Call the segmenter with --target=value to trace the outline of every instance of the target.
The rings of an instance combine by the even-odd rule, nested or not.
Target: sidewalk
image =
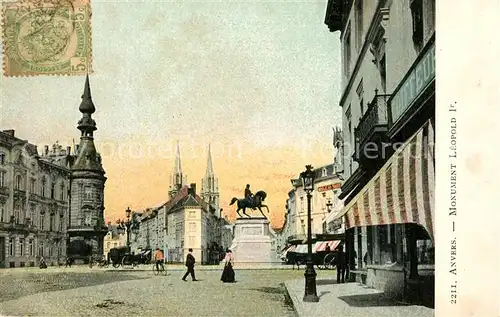
[[[369,316],[386,317],[394,317],[398,316],[411,317],[430,317],[434,316],[434,310],[426,307],[413,305],[407,305],[396,302],[395,300],[385,299],[382,292],[368,288],[357,283],[336,284],[336,281],[323,279],[317,279],[317,293],[320,298],[319,303],[303,303],[303,299],[305,283],[303,279],[284,282],[298,316],[303,317],[364,317]]]

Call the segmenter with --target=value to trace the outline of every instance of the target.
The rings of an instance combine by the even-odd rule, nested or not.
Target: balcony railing
[[[372,101],[369,105],[367,111],[361,119],[355,131],[355,136],[362,144],[373,133],[375,129],[380,128],[387,128],[388,121],[387,108],[387,101],[390,95],[380,94],[381,95],[376,95]]]
[[[376,94],[373,99],[369,104],[366,113],[364,114],[354,132],[356,143],[355,159],[358,161],[367,156],[366,150],[375,151],[380,147],[380,138],[377,137],[377,134],[386,134],[388,127],[388,122],[387,101],[390,97],[390,95],[382,94]],[[368,146],[372,147],[369,150]]]

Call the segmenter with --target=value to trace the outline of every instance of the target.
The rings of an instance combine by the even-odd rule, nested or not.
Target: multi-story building
[[[287,193],[289,197],[286,201],[285,207],[286,209],[285,214],[285,218],[283,226],[277,234],[276,239],[276,249],[280,256],[283,251],[284,251],[288,244],[288,237],[292,236],[296,234],[295,229],[295,223],[293,222],[295,219],[294,215],[295,213],[295,190],[293,189]]]
[[[82,133],[80,144],[76,146],[72,154],[71,147],[64,148],[56,142],[51,149],[46,144],[40,155],[36,146],[15,136],[14,130],[7,130],[0,132],[0,267],[33,266],[43,255],[48,265],[57,263],[70,253],[74,258],[85,257],[93,253],[102,255],[103,237],[106,233],[103,215],[103,192],[105,179],[100,156],[96,151],[93,141],[93,131],[97,130],[91,115],[95,110],[91,97],[89,81],[87,77],[80,107],[83,117],[77,124]],[[94,243],[86,242],[94,238]],[[75,240],[85,242],[75,244]]]
[[[211,261],[215,251],[220,252],[223,248],[231,245],[232,236],[227,228],[228,223],[226,219],[221,216],[221,211],[218,207],[218,201],[219,197],[217,179],[214,175],[210,150],[208,154],[207,169],[202,184],[204,184],[203,191],[199,196],[196,190],[196,184],[192,183],[190,187],[183,185],[187,181],[182,172],[179,147],[177,144],[177,152],[171,186],[169,191],[170,199],[162,205],[144,210],[139,218],[139,232],[132,237],[132,250],[160,248],[164,250],[168,262],[182,262],[185,258],[188,249],[192,248],[195,256],[199,262],[204,263]]]
[[[39,260],[43,256],[48,264],[56,263],[66,255],[66,233],[69,210],[68,201],[68,194],[70,171],[65,165],[52,159],[56,152],[64,152],[58,144],[54,145],[52,153],[46,145],[41,157],[38,153],[36,146],[15,136],[15,130],[0,131],[0,267],[13,267],[34,266]]]
[[[342,55],[342,93],[340,104],[343,114],[343,147],[344,182],[340,198],[345,200],[345,206],[339,217],[345,217],[347,248],[352,262],[356,262],[358,275],[370,286],[384,290],[388,293],[401,294],[404,288],[417,288],[423,294],[429,294],[429,300],[433,299],[434,227],[434,182],[435,42],[435,0],[392,1],[388,0],[371,1],[361,0],[328,0],[325,22],[333,33],[339,30]]]
[[[113,248],[121,247],[126,246],[127,240],[127,234],[126,230],[120,230],[118,226],[108,223],[107,228],[108,228],[108,232],[104,238],[103,254],[106,259],[108,258],[109,251]]]
[[[339,198],[341,194],[341,190],[337,187],[333,192],[334,197],[332,200],[329,213],[323,222],[324,233],[331,234],[345,234],[345,218],[337,216],[342,213],[344,205],[344,200]],[[342,130],[336,127],[333,132],[333,144],[335,151],[334,163],[336,174],[340,180],[344,181],[343,172],[343,152],[342,145],[343,143]]]
[[[68,156],[63,159],[70,164],[71,171],[70,184],[70,213],[68,231],[69,239],[68,244],[68,255],[75,259],[84,259],[93,254],[103,255],[104,236],[108,233],[104,220],[104,187],[106,180],[101,158],[95,147],[93,133],[97,130],[96,123],[91,116],[96,110],[92,100],[89,79],[87,75],[79,111],[82,113],[82,118],[78,122],[78,128],[81,132],[80,143],[74,156]]]
[[[326,230],[324,221],[331,211],[333,206],[338,200],[338,195],[342,182],[339,177],[336,164],[331,164],[314,169],[315,176],[314,185],[314,190],[311,194],[311,230],[313,234],[321,234]],[[307,233],[307,195],[303,189],[301,177],[291,180],[294,190],[295,203],[292,205],[296,208],[293,213],[291,222],[295,227],[291,230],[297,235],[301,235],[305,236]]]

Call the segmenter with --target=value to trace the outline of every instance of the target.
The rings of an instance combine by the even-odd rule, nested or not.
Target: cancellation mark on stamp
[[[14,2],[4,2],[2,8],[4,55],[4,76],[59,75],[80,75],[92,72],[91,64],[92,60],[91,53],[91,9],[89,0],[22,0]]]

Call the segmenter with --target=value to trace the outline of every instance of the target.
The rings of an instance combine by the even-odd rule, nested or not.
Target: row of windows
[[[56,214],[52,215],[42,214],[39,215],[39,221],[37,224],[35,212],[32,210],[30,218],[31,225],[38,226],[40,230],[55,231],[57,227],[59,231],[63,231],[64,227],[64,222],[65,222],[64,218],[59,218],[58,227],[56,224]],[[4,206],[0,206],[0,223],[6,223],[10,222],[10,216],[8,215]],[[16,210],[14,215],[14,219],[15,223],[19,224],[23,223],[25,224],[26,219],[22,219],[20,210]],[[47,227],[47,218],[49,222]]]
[[[27,246],[24,238],[20,238],[19,241],[18,245],[20,253],[20,256],[34,256],[35,254],[34,244],[34,240],[32,239],[28,239],[27,244]],[[16,250],[16,246],[14,238],[10,238],[8,244],[8,252],[9,256],[15,256]]]
[[[15,175],[14,188],[17,190],[25,190],[24,180],[21,175]],[[45,195],[49,194],[46,189],[47,189],[47,183],[44,177],[41,181],[41,185],[39,188],[38,194],[44,197],[48,197]],[[61,183],[59,187],[60,189],[57,198],[62,201],[66,198],[66,187],[64,183]],[[29,191],[32,193],[36,193],[37,183],[36,179],[32,178],[31,177],[29,185]],[[6,172],[1,170],[0,171],[0,187],[6,187],[7,184],[6,179]],[[50,186],[50,198],[52,199],[56,199],[56,183],[52,182]]]

